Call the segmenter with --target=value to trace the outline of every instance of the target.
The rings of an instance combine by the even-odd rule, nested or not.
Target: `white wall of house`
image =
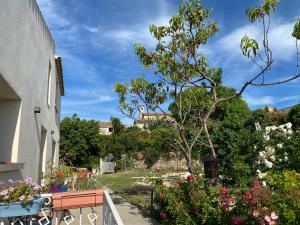
[[[41,171],[45,171],[46,161],[54,160],[57,164],[58,160],[60,135],[59,131],[60,101],[61,94],[55,62],[55,44],[42,16],[35,0],[1,0],[0,13],[0,161],[25,162],[24,169],[21,170],[21,176],[30,176],[36,181],[40,181]],[[8,176],[16,171],[0,172],[0,180]],[[34,113],[34,107],[40,107],[40,113]],[[51,69],[49,77],[49,67]]]

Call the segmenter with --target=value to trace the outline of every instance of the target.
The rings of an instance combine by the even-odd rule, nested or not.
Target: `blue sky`
[[[181,1],[177,0],[81,0],[38,0],[39,5],[51,32],[56,42],[56,52],[63,57],[65,88],[65,96],[62,101],[62,116],[70,116],[75,112],[82,118],[108,121],[112,116],[121,118],[125,124],[129,124],[133,121],[118,112],[118,98],[113,90],[114,82],[127,82],[131,79],[145,72],[134,52],[133,44],[141,43],[148,48],[152,48],[156,44],[147,30],[151,22],[157,25],[167,24],[171,15],[175,13]],[[241,37],[246,34],[250,37],[261,40],[261,31],[259,26],[248,23],[244,13],[247,8],[260,2],[252,0],[202,0],[205,5],[212,8],[213,17],[218,23],[221,30],[219,34],[209,42],[205,48],[210,64],[224,68],[224,84],[239,89],[243,82],[257,71],[254,65],[242,57],[239,46]],[[293,23],[300,14],[300,0],[283,0],[278,10],[277,17],[273,18],[270,33],[270,41],[274,56],[276,61],[269,76],[276,78],[288,77],[294,73],[296,61],[295,42],[291,37]],[[267,104],[283,108],[300,102],[300,81],[298,80],[290,83],[274,87],[255,88],[251,87],[244,93],[243,97],[252,109],[258,108]]]

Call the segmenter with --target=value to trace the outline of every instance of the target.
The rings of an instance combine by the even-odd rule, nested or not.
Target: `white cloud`
[[[64,107],[73,106],[81,106],[94,105],[107,102],[113,101],[115,98],[112,96],[106,95],[108,96],[99,96],[98,98],[90,100],[63,100],[63,105]],[[90,97],[89,99],[91,99]]]
[[[101,31],[101,30],[100,26],[93,26],[95,27],[89,26],[83,26],[83,30],[84,29],[92,33],[97,33]]]
[[[246,35],[250,38],[256,39],[260,45],[260,49],[262,49],[263,32],[261,24],[250,24],[237,28],[217,41],[214,49],[218,53],[216,55],[221,53],[230,59],[239,60],[243,57],[240,49],[240,42],[243,36]],[[270,28],[269,37],[270,49],[272,50],[274,58],[277,60],[283,60],[288,61],[292,60],[295,55],[295,41],[291,36],[293,29],[294,24],[289,22],[283,21],[283,22],[278,20],[272,23]]]
[[[278,103],[286,102],[289,101],[293,100],[300,99],[300,96],[292,96],[282,97],[264,96],[254,96],[249,94],[245,94],[244,93],[243,98],[250,106],[260,106],[271,105],[275,105]]]
[[[54,27],[59,28],[70,25],[70,21],[68,20],[60,14],[58,13],[60,12],[54,5],[53,0],[37,0],[37,2],[47,23],[50,27]]]

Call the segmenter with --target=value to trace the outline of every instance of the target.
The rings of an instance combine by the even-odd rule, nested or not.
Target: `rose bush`
[[[155,188],[156,195],[155,199],[158,204],[159,214],[161,221],[165,224],[172,224],[185,225],[189,224],[218,225],[271,225],[280,224],[285,225],[296,224],[300,224],[300,187],[299,183],[300,175],[293,171],[286,171],[282,173],[269,174],[265,177],[269,186],[265,186],[257,180],[253,180],[252,185],[246,188],[210,187],[206,186],[202,179],[192,179],[188,177],[184,180],[177,181],[177,184],[171,187],[167,187],[160,185]]]

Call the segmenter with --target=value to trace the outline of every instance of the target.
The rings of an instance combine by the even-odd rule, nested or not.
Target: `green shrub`
[[[103,185],[100,183],[96,181],[89,181],[85,182],[79,182],[75,184],[75,188],[77,191],[88,190],[101,189]]]

